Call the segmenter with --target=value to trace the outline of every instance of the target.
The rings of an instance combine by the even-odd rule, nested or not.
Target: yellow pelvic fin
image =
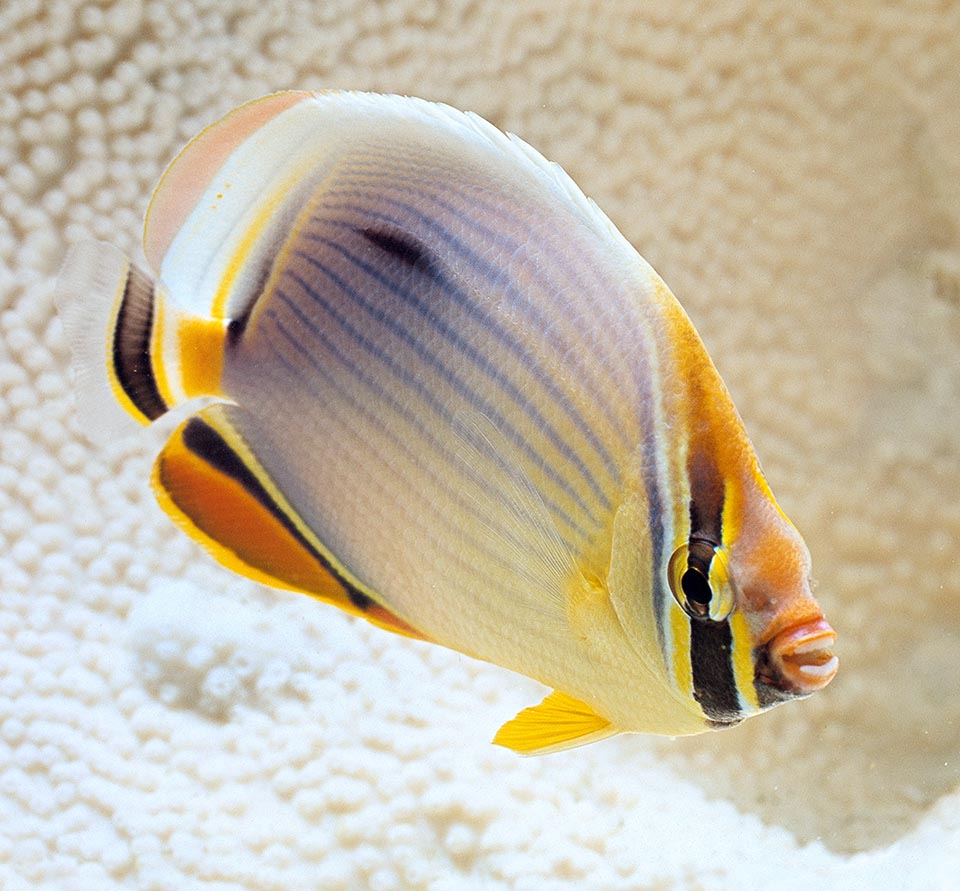
[[[374,600],[370,593],[361,589],[309,531],[230,423],[229,413],[237,408],[214,404],[188,419],[174,432],[155,462],[152,483],[159,503],[184,530],[226,567],[258,582],[277,587],[307,593],[398,634],[423,639],[418,632]]]
[[[525,709],[501,727],[492,742],[523,755],[547,754],[573,748],[606,738],[620,732],[609,721],[596,714],[587,704],[559,691],[553,691],[539,705]]]

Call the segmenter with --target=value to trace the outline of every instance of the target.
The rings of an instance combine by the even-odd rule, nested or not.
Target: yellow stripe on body
[[[271,192],[260,204],[252,219],[247,225],[223,272],[212,303],[210,315],[215,319],[227,319],[227,304],[239,276],[259,238],[268,227],[268,223],[278,212],[283,203],[304,183],[311,169],[316,167],[317,159],[311,154],[285,178],[274,186]],[[288,234],[285,240],[290,241]]]
[[[165,403],[171,407],[198,396],[217,396],[221,394],[220,385],[223,367],[223,355],[226,326],[224,321],[194,317],[167,306],[158,293],[158,298],[154,302],[150,346],[150,362],[157,388]]]
[[[728,620],[732,636],[731,657],[736,685],[742,702],[746,707],[745,711],[759,711],[759,702],[754,684],[753,638],[744,614],[739,610],[734,610]]]
[[[177,329],[181,383],[186,398],[220,395],[227,324],[224,320],[184,317],[179,322]]]
[[[677,431],[690,428],[689,401],[678,398],[677,375],[682,373],[672,363],[673,357],[661,350],[651,349],[646,353],[653,399],[652,412],[655,420],[653,433],[660,472],[657,483],[662,501],[664,534],[663,538],[662,569],[666,572],[668,562],[675,549],[688,542],[690,532],[690,484],[687,470],[689,441]],[[693,696],[693,679],[691,655],[691,620],[674,598],[664,576],[661,625],[664,631],[665,658],[673,686],[687,707],[692,707],[701,718],[703,713]],[[652,295],[663,311],[663,321],[659,336],[675,343],[679,332],[685,334],[685,316],[679,308],[673,295],[659,277],[655,277]],[[652,567],[658,573],[661,567]]]
[[[675,685],[679,692],[693,701],[693,680],[691,658],[691,647],[690,618],[671,599],[667,604],[669,615],[671,638],[670,644],[672,648],[672,677]]]
[[[251,328],[255,326],[258,315],[269,301],[266,298],[273,293],[277,280],[288,267],[291,254],[298,242],[300,232],[310,218],[314,208],[322,201],[323,193],[319,188],[315,188],[307,201],[305,201],[296,218],[285,233],[277,251],[273,257],[269,275],[262,283],[260,297],[250,308],[244,327]],[[236,265],[234,275],[238,274],[239,268],[245,257],[240,255],[240,251],[244,249],[249,252],[257,234],[254,230],[266,220],[269,214],[261,211],[249,229],[243,243],[231,262],[231,268]],[[219,289],[214,303],[221,303],[220,313],[225,314],[229,293],[222,294]],[[285,183],[283,188],[292,187],[293,176]],[[309,165],[303,164],[300,173],[304,173]],[[215,320],[220,320],[215,309]]]
[[[741,601],[734,609],[728,619],[732,639],[730,657],[736,686],[745,712],[759,711],[759,702],[754,684],[755,667],[753,651],[754,639],[742,609],[744,605]],[[724,509],[722,519],[722,536],[724,543],[736,542],[741,532],[744,508],[744,495],[741,481],[725,474],[724,495]],[[758,480],[773,501],[765,482],[757,470]],[[736,585],[736,580],[731,578],[731,584]]]
[[[211,316],[215,319],[225,319],[227,302],[239,274],[266,222],[275,213],[280,200],[279,189],[273,193],[272,199],[262,206],[244,233],[237,248],[233,252],[219,283],[211,308]]]

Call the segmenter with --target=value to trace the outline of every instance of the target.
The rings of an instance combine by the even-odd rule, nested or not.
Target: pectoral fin
[[[380,605],[371,592],[364,590],[314,536],[270,478],[269,473],[248,448],[230,418],[242,410],[227,405],[213,405],[188,419],[175,431],[156,460],[152,481],[159,503],[183,529],[208,550],[219,562],[240,574],[267,585],[307,593],[398,634],[423,639],[410,625]]]
[[[586,704],[564,693],[555,690],[538,705],[523,710],[501,727],[492,742],[523,755],[546,754],[573,748],[606,738],[620,732],[610,722],[599,716]]]

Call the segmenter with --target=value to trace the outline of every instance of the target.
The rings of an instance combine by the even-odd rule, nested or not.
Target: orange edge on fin
[[[188,448],[182,436],[189,420],[174,431],[155,463],[151,483],[159,503],[176,523],[223,565],[235,572],[262,584],[308,594],[367,620],[377,626],[401,635],[417,639],[426,639],[404,621],[376,602],[365,608],[358,607],[351,599],[345,587],[285,526],[278,517],[239,482],[212,465]]]

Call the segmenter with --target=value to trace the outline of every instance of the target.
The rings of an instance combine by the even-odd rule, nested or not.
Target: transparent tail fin
[[[141,425],[147,425],[173,407],[197,395],[217,395],[226,323],[194,318],[171,304],[155,277],[134,264],[123,252],[108,243],[91,241],[72,246],[61,270],[54,298],[71,347],[77,403],[84,429],[92,440],[101,442],[126,435]],[[189,344],[190,367],[183,367],[184,345]]]

